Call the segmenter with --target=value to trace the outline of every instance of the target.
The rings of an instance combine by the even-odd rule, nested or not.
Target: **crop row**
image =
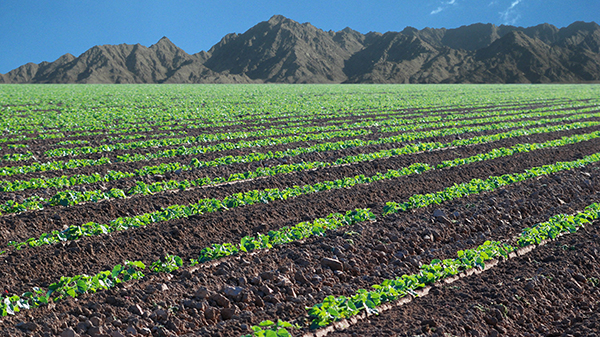
[[[440,127],[467,125],[490,122],[496,122],[515,119],[512,114],[500,117],[498,113],[478,114],[472,113],[467,116],[452,115],[456,118],[480,117],[474,120],[445,121],[439,124],[443,117],[437,116],[429,116],[416,119],[389,119],[382,121],[373,121],[350,124],[288,128],[282,129],[273,128],[248,132],[243,131],[200,135],[180,138],[165,138],[158,140],[148,140],[126,143],[108,144],[95,147],[61,148],[49,150],[43,153],[48,157],[78,156],[84,154],[110,152],[118,150],[127,150],[154,147],[172,146],[208,142],[254,137],[268,137],[292,134],[302,134],[320,132],[346,130],[352,128],[370,128],[380,125],[388,125],[381,130],[381,132],[394,132],[414,130],[431,127],[431,126]],[[532,112],[519,115],[519,119],[560,115],[566,113],[562,111],[550,111],[548,112]],[[30,159],[32,154],[11,155],[14,157],[3,159],[13,161]],[[579,113],[594,111],[591,109],[585,109]],[[567,114],[574,114],[570,110]],[[405,125],[404,127],[398,127],[397,125]],[[487,117],[481,119],[482,115]],[[389,125],[396,125],[394,128]],[[409,127],[410,124],[416,124]]]
[[[239,156],[227,156],[207,162],[201,162],[196,159],[192,159],[192,165],[183,165],[178,162],[145,167],[138,171],[139,175],[158,174],[180,170],[188,170],[194,167],[226,165],[234,163],[245,163],[262,160],[292,156],[308,153],[330,151],[353,147],[377,145],[389,143],[415,140],[424,138],[458,134],[466,132],[480,132],[505,128],[524,127],[557,122],[567,120],[558,118],[534,121],[504,123],[480,126],[473,128],[455,128],[416,133],[411,133],[368,141],[364,141],[356,139],[332,143],[319,144],[306,148],[299,148],[282,151],[263,153],[255,153]],[[0,168],[0,175],[7,176],[35,172],[66,169],[94,165],[103,165],[111,162],[107,157],[96,160],[71,160],[67,162],[58,161],[45,163],[34,163],[30,165],[7,167]],[[154,156],[150,155],[123,156],[117,157],[117,161],[141,161],[164,156],[168,153],[163,152],[159,155]],[[199,152],[192,149],[182,149],[176,151],[172,150],[168,151],[170,157],[188,154],[188,152]],[[568,120],[575,120],[582,118],[600,116],[600,114],[593,114],[589,115],[571,115]],[[77,181],[89,181],[96,182],[98,178],[91,178],[83,177]],[[34,186],[43,184],[42,179],[30,184]],[[122,176],[128,177],[132,174],[126,173]],[[62,181],[68,183],[67,179],[63,177]],[[591,127],[594,122],[588,122]]]
[[[125,134],[118,136],[109,136],[112,134],[116,134],[120,133],[110,129],[106,129],[105,132],[89,132],[91,131],[69,134],[65,134],[61,132],[52,134],[53,133],[43,133],[28,137],[24,135],[8,138],[9,137],[0,138],[0,143],[9,143],[35,140],[66,139],[53,144],[55,146],[74,145],[80,145],[85,144],[89,141],[81,140],[70,140],[66,138],[91,137],[101,135],[110,135],[100,140],[102,142],[120,141],[121,140],[147,138],[157,138],[187,134],[187,131],[181,130],[176,132],[158,133],[149,135],[141,134],[141,132],[152,132],[152,129],[147,129],[129,128],[124,130]]]
[[[474,250],[466,250],[458,253],[458,259],[441,261],[435,260],[429,265],[424,266],[419,274],[386,281],[375,287],[373,292],[358,291],[356,295],[352,296],[353,304],[349,304],[349,299],[345,297],[329,297],[322,303],[312,307],[309,314],[314,317],[313,327],[325,326],[335,320],[358,313],[361,309],[372,310],[381,303],[395,299],[450,275],[455,275],[466,269],[484,265],[485,261],[498,256],[505,256],[504,251],[511,246],[494,242],[488,242]],[[144,269],[142,262],[126,262],[125,266],[118,265],[111,271],[105,271],[93,276],[79,275],[72,277],[62,277],[60,281],[51,285],[47,291],[36,288],[31,292],[1,299],[0,308],[1,315],[13,315],[21,310],[42,305],[49,302],[54,294],[54,299],[58,300],[68,295],[74,297],[80,294],[106,289],[122,281],[116,281],[122,274],[128,279],[138,279],[144,276],[136,269]],[[324,235],[326,230],[366,221],[373,221],[374,215],[367,209],[358,209],[342,215],[336,214],[310,222],[301,223],[291,228],[286,228],[256,237],[243,237],[239,245],[225,244],[213,245],[202,250],[199,260],[191,260],[191,265],[225,256],[300,240],[313,235]],[[580,225],[590,220],[596,219],[600,213],[600,205],[594,203],[578,216],[554,216],[547,222],[524,230],[518,242],[521,246],[540,242],[548,238],[553,238],[564,232],[572,232]],[[466,187],[466,192],[462,196],[487,191],[523,180],[508,178],[512,176],[520,177],[524,174],[506,174],[501,177],[490,177],[487,181],[497,182],[486,187],[479,179],[443,190],[452,197],[443,198],[439,202],[457,197],[452,189],[458,186]],[[526,171],[527,179],[577,167],[600,161],[600,153],[576,161],[532,168]],[[183,266],[183,261],[176,256],[168,255],[164,260],[153,263],[152,272],[171,272]],[[254,330],[258,332],[272,324],[267,322]],[[420,203],[414,207],[427,207],[426,203]],[[396,297],[385,297],[396,293]],[[384,216],[391,212],[385,211]]]
[[[444,260],[434,259],[428,264],[422,265],[419,273],[411,275],[404,275],[395,279],[388,279],[377,285],[373,285],[373,290],[361,289],[354,295],[348,297],[344,296],[337,297],[329,296],[322,302],[309,309],[308,314],[313,318],[311,328],[325,327],[335,321],[350,317],[364,311],[377,314],[377,307],[384,303],[394,301],[409,294],[416,295],[415,291],[439,281],[459,274],[473,268],[485,269],[485,262],[499,258],[508,258],[510,254],[519,248],[539,243],[545,240],[556,238],[560,234],[574,233],[580,227],[600,218],[600,204],[595,203],[588,206],[585,210],[574,215],[559,214],[552,217],[546,222],[538,224],[531,228],[525,228],[516,241],[516,246],[496,241],[488,241],[474,249],[461,250],[457,252],[457,258]]]
[[[35,172],[54,171],[64,170],[92,166],[99,166],[111,163],[110,159],[106,157],[98,159],[73,159],[66,161],[58,161],[42,163],[33,163],[29,165],[8,167],[0,167],[0,176],[10,176],[19,174],[23,174]]]
[[[424,143],[407,145],[401,148],[386,150],[365,154],[348,156],[338,159],[333,162],[305,162],[297,164],[284,164],[241,173],[235,173],[226,178],[222,177],[213,179],[206,177],[193,180],[174,181],[174,180],[157,182],[149,184],[139,181],[127,191],[114,188],[106,192],[99,190],[82,192],[69,190],[60,192],[47,199],[37,196],[31,197],[20,203],[10,200],[0,206],[0,211],[7,213],[15,213],[30,210],[37,210],[42,209],[46,206],[54,206],[59,205],[68,206],[90,201],[95,202],[135,195],[147,195],[170,190],[184,190],[193,187],[197,187],[256,178],[328,167],[345,164],[363,162],[372,160],[446,148],[464,144],[479,144],[499,139],[502,135],[477,136],[473,139],[458,140],[448,143]],[[459,158],[438,164],[436,168],[464,165],[475,162],[546,148],[562,146],[590,140],[600,137],[600,131],[590,133],[568,136],[542,143],[526,144],[518,144],[508,148],[498,148],[490,152],[466,158]],[[45,180],[41,182],[46,183],[45,187],[50,187]],[[116,177],[114,171],[112,177]]]
[[[90,222],[79,226],[73,225],[62,231],[55,230],[50,233],[44,233],[38,238],[31,238],[23,242],[11,242],[8,244],[18,249],[28,246],[35,247],[70,240],[76,240],[82,237],[98,235],[144,226],[153,223],[188,217],[197,214],[211,213],[226,210],[237,207],[261,203],[268,203],[275,200],[284,200],[302,195],[334,189],[348,188],[360,184],[367,184],[383,180],[392,179],[412,174],[418,174],[434,168],[424,163],[415,163],[410,166],[397,170],[391,170],[368,177],[361,175],[316,183],[315,185],[296,186],[279,189],[254,190],[230,195],[221,200],[213,198],[207,198],[190,205],[173,205],[158,211],[130,217],[122,217],[111,221],[107,224],[101,224]],[[535,150],[558,145],[562,146],[600,137],[600,131],[585,135],[576,135],[543,143],[525,144],[519,144],[507,149],[503,148],[495,149],[487,153],[477,155],[464,159],[458,159],[440,164],[439,168],[462,165]],[[457,185],[433,195],[415,195],[404,204],[400,205],[390,202],[385,206],[386,214],[430,204],[446,198],[456,198],[474,192],[472,185]],[[496,180],[478,185],[489,189],[498,184],[506,184],[527,179],[538,172],[527,172],[521,175],[511,176],[494,177]],[[549,166],[556,171],[570,168],[576,162],[568,164],[561,163]],[[543,167],[541,174],[546,174],[547,167]],[[595,157],[586,157],[588,161],[594,161]],[[67,199],[64,204],[74,201]]]

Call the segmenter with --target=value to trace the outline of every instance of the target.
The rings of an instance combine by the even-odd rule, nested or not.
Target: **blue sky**
[[[283,1],[279,0],[223,0],[219,1],[205,0],[69,0],[0,0],[0,73],[5,73],[27,62],[53,61],[65,53],[70,53],[77,56],[95,45],[127,43],[149,46],[165,35],[189,54],[208,49],[228,33],[242,33],[259,22],[267,20],[273,15],[280,14],[300,22],[309,22],[320,29],[337,31],[348,27],[364,33],[371,31],[400,31],[407,26],[415,27],[452,28],[479,22],[498,24],[509,24],[526,27],[546,22],[561,27],[566,26],[575,21],[595,21],[600,24],[600,0],[592,0],[403,0],[366,1],[356,0]]]

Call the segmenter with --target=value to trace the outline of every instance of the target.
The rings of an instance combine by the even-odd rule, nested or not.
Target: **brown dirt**
[[[600,258],[600,247],[598,239],[600,234],[600,222],[596,222],[575,234],[566,235],[541,247],[526,255],[503,263],[479,275],[474,275],[448,285],[434,287],[428,295],[369,319],[345,330],[334,333],[329,336],[444,336],[449,335],[463,336],[597,336],[600,329],[600,288],[598,284],[600,269],[598,262]]]
[[[556,213],[572,213],[595,201],[600,201],[600,185],[599,164],[590,167],[513,185],[506,189],[471,197],[444,205],[441,209],[448,214],[457,213],[454,227],[432,220],[433,207],[388,217],[372,224],[358,225],[333,232],[322,238],[312,238],[300,243],[280,247],[251,256],[245,255],[220,261],[214,266],[190,274],[183,272],[171,279],[166,275],[152,275],[142,282],[133,284],[131,288],[117,289],[62,302],[54,308],[43,308],[30,312],[41,326],[45,325],[58,333],[62,331],[61,322],[66,322],[66,326],[77,327],[78,316],[91,317],[114,316],[125,325],[137,321],[138,328],[145,326],[152,327],[156,324],[149,315],[159,309],[150,303],[156,303],[164,308],[177,307],[185,309],[170,314],[168,320],[179,326],[193,322],[202,334],[232,336],[241,333],[242,324],[255,324],[261,320],[274,318],[293,319],[306,314],[302,307],[322,300],[327,295],[346,295],[387,278],[417,271],[415,263],[433,258],[452,257],[457,250],[475,246],[490,237],[499,239],[512,237],[524,227],[542,221]],[[211,292],[222,293],[222,286],[242,286],[254,300],[249,302],[231,300],[240,310],[239,317],[216,325],[205,318],[194,319],[205,303],[194,296],[197,289],[204,286]],[[339,275],[320,265],[320,258],[334,256],[347,261],[351,267]],[[5,319],[8,335],[19,332],[14,327],[19,317]],[[86,250],[86,245],[70,246],[64,258]],[[128,309],[136,303],[149,316],[132,314]],[[224,308],[209,299],[205,304],[222,312]],[[269,287],[275,295],[270,297],[260,290],[264,286]],[[164,283],[170,291],[150,291]],[[67,316],[45,316],[51,313],[67,312]],[[105,330],[116,329],[115,324],[105,324]],[[383,243],[385,250],[374,244],[378,241]],[[264,306],[256,306],[260,296]],[[295,298],[289,295],[290,289],[296,294]],[[98,251],[96,255],[104,255],[104,251]],[[344,234],[353,231],[359,235]],[[348,245],[348,239],[352,239],[353,245]]]
[[[600,151],[600,139],[553,149],[548,149],[351,188],[298,197],[281,202],[255,205],[151,225],[145,228],[86,238],[70,243],[9,252],[0,257],[0,291],[18,295],[36,286],[46,287],[66,275],[93,274],[127,260],[140,260],[148,265],[167,254],[177,254],[187,261],[211,243],[238,242],[242,236],[271,230],[358,207],[370,207],[378,217],[376,222],[359,224],[273,249],[221,259],[195,268],[188,267],[171,274],[148,273],[144,279],[94,294],[85,295],[9,317],[0,318],[0,336],[59,336],[70,328],[81,336],[118,336],[133,333],[167,336],[179,335],[236,336],[250,332],[248,327],[266,319],[284,319],[305,325],[308,319],[305,308],[321,301],[328,295],[348,295],[385,279],[417,272],[419,264],[433,259],[454,257],[458,250],[476,246],[489,239],[509,240],[524,228],[546,220],[554,214],[575,212],[600,199],[600,163],[518,183],[499,190],[383,218],[379,216],[386,201],[403,200],[414,194],[431,192],[471,179],[522,171],[529,167],[576,159]],[[600,295],[592,278],[599,278],[598,223],[577,234],[565,236],[536,250],[522,258],[513,259],[479,275],[462,279],[449,286],[434,289],[431,294],[334,334],[347,336],[440,334],[465,335],[553,336],[568,335],[592,336],[598,329],[598,302]],[[307,184],[358,174],[368,175],[417,162],[435,163],[525,142],[540,142],[568,135],[600,130],[600,126],[578,130],[516,138],[493,143],[385,159],[320,170],[290,174],[228,185],[68,207],[57,207],[0,218],[0,236],[4,242],[16,238],[24,238],[67,225],[90,221],[105,222],[116,217],[147,212],[167,205],[192,203],[203,197],[222,197],[240,191]],[[189,179],[205,175],[222,175],[248,170],[243,164],[163,177]],[[301,156],[292,160],[333,160],[341,156],[388,148],[381,146]],[[321,264],[324,257],[340,259],[343,269],[335,271]],[[441,221],[432,216],[436,208],[448,215],[449,221]],[[106,187],[127,187],[131,182],[126,180]],[[279,161],[269,161],[263,165],[276,165]],[[576,281],[583,274],[588,281]]]

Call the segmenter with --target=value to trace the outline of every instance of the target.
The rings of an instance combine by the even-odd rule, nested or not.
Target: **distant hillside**
[[[0,83],[570,83],[600,81],[600,25],[593,23],[576,22],[562,29],[547,24],[527,28],[487,24],[475,24],[454,29],[416,29],[408,27],[400,32],[362,34],[349,28],[337,32],[320,30],[309,23],[302,24],[277,14],[269,20],[258,24],[242,34],[229,34],[209,50],[190,55],[175,45],[166,36],[150,47],[123,44],[95,46],[77,57],[67,53],[53,62],[29,63],[0,76]]]

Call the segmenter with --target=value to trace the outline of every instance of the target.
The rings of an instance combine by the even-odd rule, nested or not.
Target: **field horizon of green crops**
[[[184,119],[211,126],[227,125],[252,120],[258,116],[265,119],[282,118],[306,115],[323,118],[341,115],[349,112],[439,108],[444,107],[455,109],[502,105],[508,103],[541,104],[548,101],[562,100],[567,107],[570,101],[589,100],[597,102],[600,95],[600,85],[589,84],[513,85],[478,85],[474,84],[442,85],[353,85],[347,84],[325,85],[142,85],[63,85],[5,84],[0,86],[0,129],[5,134],[36,131],[42,133],[63,130],[85,130],[130,124],[159,123],[173,125]]]

